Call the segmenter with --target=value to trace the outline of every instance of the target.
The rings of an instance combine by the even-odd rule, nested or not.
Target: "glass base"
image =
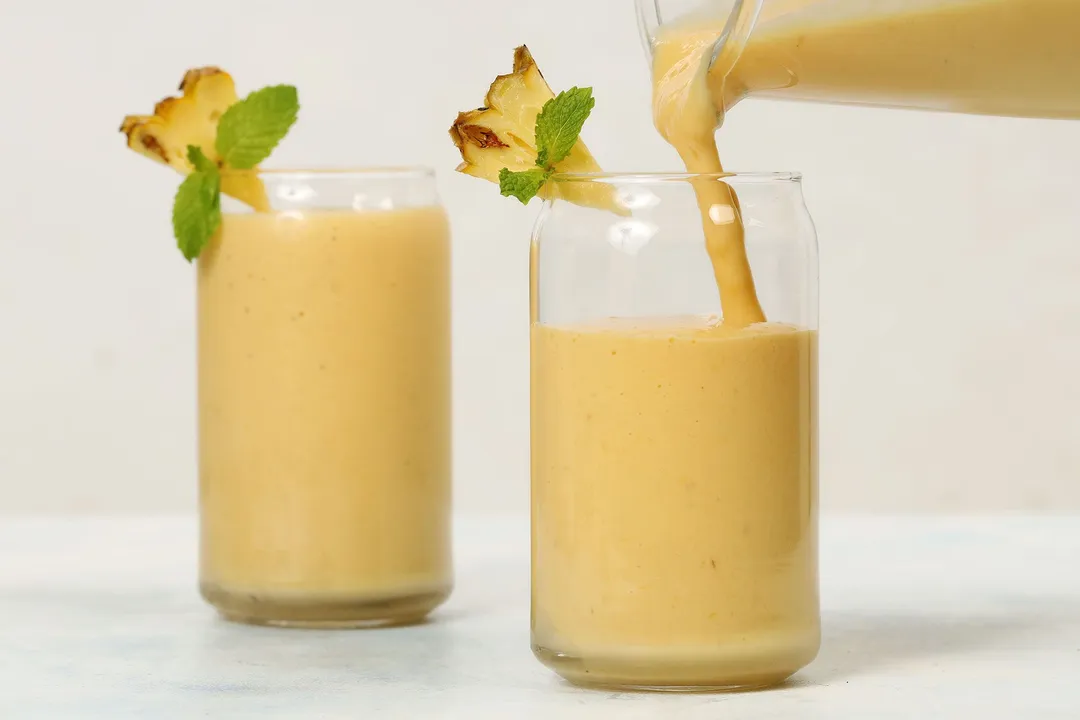
[[[585,687],[629,691],[698,693],[709,692],[737,692],[759,690],[779,685],[808,663],[814,657],[786,658],[770,662],[744,663],[745,658],[717,659],[699,659],[683,661],[644,662],[640,660],[622,658],[578,657],[533,644],[533,653],[543,664],[571,683]]]
[[[427,592],[393,596],[371,597],[292,597],[284,598],[266,594],[240,593],[228,591],[214,584],[204,582],[200,584],[200,594],[226,620],[245,624],[280,627],[318,629],[340,629],[382,627],[414,624],[420,622],[450,596],[451,586]]]

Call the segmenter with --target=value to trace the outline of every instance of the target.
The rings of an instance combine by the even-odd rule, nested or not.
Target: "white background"
[[[193,65],[220,64],[234,75],[242,92],[285,81],[300,87],[303,118],[273,158],[274,166],[422,164],[436,166],[455,232],[455,467],[458,508],[470,512],[524,511],[527,501],[527,238],[537,207],[524,209],[482,182],[451,173],[458,157],[445,132],[458,110],[478,105],[493,75],[509,70],[512,46],[527,41],[554,88],[592,84],[599,102],[585,136],[600,162],[611,170],[675,170],[678,160],[650,128],[647,66],[636,33],[631,0],[453,0],[291,0],[98,0],[0,1],[0,331],[0,513],[185,511],[195,501],[193,275],[172,244],[168,212],[180,177],[126,150],[117,128],[124,114],[147,112]],[[1080,507],[1080,124],[747,102],[735,109],[720,137],[725,160],[733,170],[803,170],[822,250],[821,444],[825,509],[889,512],[1067,511]]]

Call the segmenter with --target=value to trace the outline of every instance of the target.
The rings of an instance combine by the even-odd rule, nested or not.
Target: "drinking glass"
[[[772,685],[787,678],[814,658],[820,642],[817,547],[817,254],[815,233],[796,174],[669,175],[595,175],[560,175],[537,224],[532,247],[531,395],[532,399],[532,645],[537,658],[573,683],[629,688],[677,690],[726,689]],[[748,257],[766,322],[742,326],[725,322],[701,222],[737,222],[729,204],[698,210],[699,190],[711,184],[725,184],[738,195]],[[563,198],[608,198],[605,209],[585,208]]]
[[[199,453],[202,596],[229,620],[285,626],[344,627],[410,622],[421,618],[446,599],[452,584],[450,536],[451,482],[450,233],[430,169],[374,169],[370,170],[227,173],[225,187],[262,185],[270,209],[256,213],[238,203],[226,205],[221,229],[198,260]]]

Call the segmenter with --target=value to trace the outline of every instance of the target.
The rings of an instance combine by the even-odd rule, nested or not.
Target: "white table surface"
[[[824,519],[822,549],[824,645],[819,659],[780,690],[728,695],[665,695],[587,691],[563,683],[531,657],[528,636],[528,531],[526,518],[460,519],[456,527],[457,588],[451,601],[426,625],[407,628],[335,632],[253,628],[224,623],[202,604],[195,591],[195,522],[185,518],[97,519],[0,520],[0,718],[263,718],[530,718],[799,719],[1080,718],[1080,518],[916,519]]]

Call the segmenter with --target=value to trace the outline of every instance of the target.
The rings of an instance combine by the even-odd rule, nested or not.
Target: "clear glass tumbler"
[[[567,679],[580,684],[645,689],[692,690],[760,687],[780,682],[814,659],[820,642],[817,551],[817,255],[815,231],[803,201],[800,178],[794,174],[558,176],[554,198],[545,204],[532,245],[532,645],[537,658]],[[747,254],[766,322],[742,326],[725,323],[702,222],[729,223],[734,220],[729,204],[698,210],[699,190],[710,183],[726,183],[739,197]],[[581,196],[584,183],[593,184],[592,196],[612,198],[606,210],[584,208],[559,198]]]
[[[230,182],[262,182],[272,209],[264,213],[227,205],[221,229],[198,261],[199,450],[202,596],[229,620],[286,626],[343,627],[411,622],[421,618],[447,598],[452,584],[450,536],[451,475],[450,238],[448,222],[437,197],[433,173],[425,169],[257,173]]]
[[[1076,42],[1080,5],[1072,0],[636,0],[639,23],[650,53],[661,40],[684,43],[688,37],[715,43],[709,79],[711,92],[721,117],[745,96],[1007,116],[1080,119],[1080,43]]]

